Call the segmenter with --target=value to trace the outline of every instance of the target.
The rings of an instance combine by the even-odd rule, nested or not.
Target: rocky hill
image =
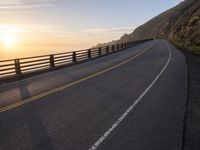
[[[186,47],[199,47],[200,45],[200,0],[185,0],[178,5],[162,13],[138,28],[132,33],[128,35],[127,34],[121,37],[120,41],[133,40],[138,40],[150,38],[162,38],[167,39],[173,42]]]

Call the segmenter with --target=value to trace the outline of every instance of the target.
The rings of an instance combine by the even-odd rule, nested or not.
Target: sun
[[[16,44],[17,40],[15,35],[10,33],[6,33],[6,34],[1,35],[1,43],[6,47],[12,47]]]

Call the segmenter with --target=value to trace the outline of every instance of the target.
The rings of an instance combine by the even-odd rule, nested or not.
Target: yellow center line
[[[24,100],[22,100],[13,104],[11,104],[7,106],[0,108],[0,112],[3,112],[11,109],[22,105],[36,100],[40,100],[39,99],[54,93],[58,92],[75,85],[87,80],[95,77],[112,70],[125,64],[133,60],[141,55],[151,48],[153,45],[149,47],[144,49],[140,52],[134,56],[120,63],[103,70],[95,73],[91,75],[87,76],[83,78],[72,82],[56,88],[45,92],[35,96],[29,98]]]

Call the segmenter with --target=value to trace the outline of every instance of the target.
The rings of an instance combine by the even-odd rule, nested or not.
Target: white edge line
[[[166,43],[168,48],[169,53],[169,57],[167,62],[161,71],[156,77],[153,81],[146,89],[137,99],[120,117],[104,134],[104,135],[97,140],[89,149],[90,150],[96,150],[101,143],[109,136],[120,123],[121,122],[122,122],[133,109],[139,102],[147,93],[152,87],[160,77],[166,69],[168,66],[172,56],[171,51],[171,50],[168,43]]]

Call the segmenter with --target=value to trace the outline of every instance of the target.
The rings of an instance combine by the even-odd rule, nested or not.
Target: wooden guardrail
[[[0,60],[0,78],[2,78],[15,75],[20,75],[28,72],[32,72],[39,71],[39,70],[53,68],[64,65],[71,64],[83,61],[89,59],[94,58],[112,53],[123,49],[131,47],[138,43],[146,41],[150,40],[149,39],[147,40],[138,41],[130,42],[118,43],[113,45],[109,45],[101,47],[88,49],[76,51],[47,55],[30,57],[16,59],[6,60]]]

